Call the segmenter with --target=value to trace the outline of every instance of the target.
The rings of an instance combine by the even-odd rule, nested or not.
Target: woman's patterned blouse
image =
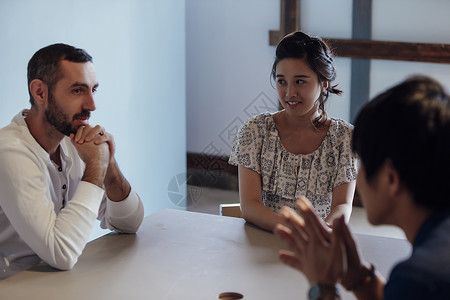
[[[357,160],[351,151],[351,141],[353,125],[343,120],[332,118],[328,131],[321,145],[313,152],[309,154],[294,154],[287,151],[281,143],[272,114],[264,113],[249,120],[242,125],[234,142],[233,149],[229,160],[230,164],[243,166],[256,172],[261,176],[262,184],[262,203],[278,214],[283,206],[288,206],[296,210],[295,203],[300,196],[305,196],[311,201],[317,214],[324,220],[330,212],[333,188],[356,179],[357,171]]]

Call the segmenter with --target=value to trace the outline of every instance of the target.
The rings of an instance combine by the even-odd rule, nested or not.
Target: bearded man
[[[96,109],[94,97],[98,84],[91,56],[85,51],[66,44],[54,44],[38,50],[30,60],[28,66],[28,85],[31,107],[18,113],[9,125],[0,130],[0,280],[43,261],[56,269],[67,270],[73,267],[84,249],[97,217],[101,222],[101,227],[123,233],[136,233],[142,221],[144,213],[142,201],[121,172],[114,156],[115,148],[113,136],[100,125],[89,126],[90,113]]]

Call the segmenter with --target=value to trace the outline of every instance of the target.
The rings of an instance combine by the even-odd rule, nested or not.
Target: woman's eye
[[[302,80],[296,80],[296,84],[301,84],[305,82]]]
[[[282,83],[283,85],[285,81],[281,79],[280,79],[276,82],[281,85]]]

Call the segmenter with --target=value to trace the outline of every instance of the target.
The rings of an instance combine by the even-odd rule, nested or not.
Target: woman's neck
[[[284,110],[279,112],[275,116],[274,121],[275,119],[276,124],[283,128],[287,128],[298,131],[307,130],[321,130],[315,124],[315,120],[319,117],[319,113],[316,111],[310,115],[301,116],[297,116],[290,114]]]

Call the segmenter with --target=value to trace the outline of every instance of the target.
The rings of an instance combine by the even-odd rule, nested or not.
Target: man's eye
[[[95,94],[97,91],[97,89],[95,88],[93,89],[92,90],[92,94]]]
[[[73,89],[73,93],[76,94],[82,93],[81,92],[81,88],[75,88],[77,89]]]
[[[296,84],[301,84],[305,82],[302,80],[296,80]]]

